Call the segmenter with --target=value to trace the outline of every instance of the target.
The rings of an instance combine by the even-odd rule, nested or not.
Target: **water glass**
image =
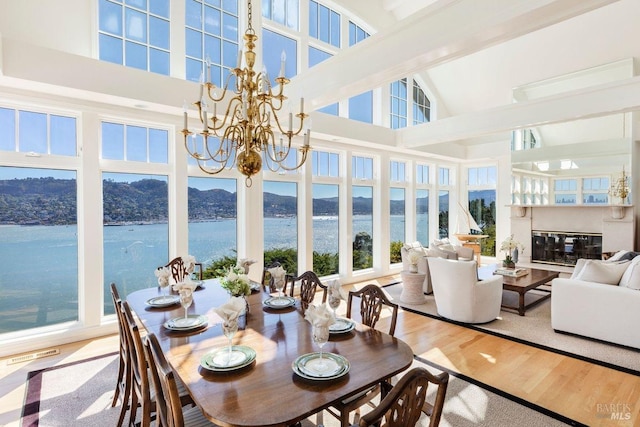
[[[188,315],[188,309],[191,305],[193,301],[193,291],[189,288],[181,288],[179,291],[180,301],[182,306],[185,310],[185,318],[184,316],[185,321],[187,321]]]
[[[323,347],[327,342],[329,338],[329,326],[317,325],[312,326],[313,341],[319,348],[319,359],[317,367],[320,371],[327,369],[323,359]]]

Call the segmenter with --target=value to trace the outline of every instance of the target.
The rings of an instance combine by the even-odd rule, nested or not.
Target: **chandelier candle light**
[[[203,139],[202,150],[198,150],[195,133],[188,129],[188,106],[185,101],[183,114],[184,118],[183,131],[185,147],[190,156],[196,159],[201,170],[209,174],[216,174],[237,164],[237,169],[246,176],[245,185],[250,188],[252,181],[252,176],[261,171],[263,159],[270,171],[298,169],[305,163],[310,146],[310,120],[307,121],[299,162],[286,162],[292,147],[292,139],[303,131],[305,119],[309,117],[304,112],[304,98],[300,98],[300,112],[294,115],[298,120],[294,132],[294,116],[290,106],[288,117],[287,130],[285,130],[277,113],[282,110],[287,98],[283,93],[284,86],[290,82],[285,76],[286,53],[281,54],[281,67],[279,75],[274,81],[279,84],[275,95],[265,67],[258,74],[254,69],[256,54],[254,50],[257,37],[252,26],[252,4],[248,0],[248,25],[244,35],[245,45],[245,67],[242,68],[242,50],[239,51],[237,66],[230,71],[221,93],[210,80],[210,60],[206,60],[207,72],[201,74],[200,97],[194,104],[197,108],[199,117],[204,127],[200,133]],[[232,94],[222,119],[217,117],[217,104],[225,99],[228,91]],[[212,102],[211,116],[205,95],[206,87],[206,97]],[[234,76],[235,87],[229,88],[231,76]],[[279,132],[280,136],[276,138],[274,131]],[[272,129],[272,121],[276,124]]]

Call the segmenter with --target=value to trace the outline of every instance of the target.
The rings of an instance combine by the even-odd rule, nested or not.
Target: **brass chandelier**
[[[194,104],[203,127],[199,133],[203,138],[202,150],[198,151],[195,134],[188,129],[187,105],[185,101],[183,114],[184,118],[183,131],[185,148],[190,156],[197,160],[200,169],[209,174],[216,174],[237,164],[237,170],[246,176],[245,183],[248,188],[252,185],[252,176],[261,171],[263,158],[269,170],[296,170],[304,164],[309,150],[310,126],[305,129],[303,146],[299,150],[301,154],[299,162],[293,166],[288,166],[285,161],[292,151],[292,139],[303,131],[304,122],[308,115],[304,113],[304,99],[300,98],[300,111],[295,115],[298,123],[294,132],[293,113],[288,112],[288,129],[284,129],[277,112],[281,111],[287,97],[283,94],[285,85],[290,82],[285,76],[285,53],[281,57],[281,67],[279,75],[274,81],[279,85],[275,95],[265,67],[258,74],[254,70],[256,54],[254,50],[257,37],[252,26],[252,4],[248,0],[248,25],[244,35],[245,44],[244,57],[246,66],[242,68],[242,49],[239,53],[237,65],[228,76],[220,95],[217,88],[210,80],[210,63],[207,58],[207,73],[201,73],[200,98]],[[227,105],[223,118],[217,117],[217,103],[224,100],[228,90],[232,96]],[[235,87],[229,88],[231,76],[235,76]],[[212,103],[212,113],[205,97],[205,87],[207,99]],[[280,136],[277,141],[274,131],[280,132]],[[276,126],[272,128],[272,119]]]

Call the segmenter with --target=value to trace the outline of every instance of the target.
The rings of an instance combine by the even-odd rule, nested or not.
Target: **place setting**
[[[173,286],[178,293],[177,297],[184,310],[184,316],[175,317],[165,322],[162,326],[171,331],[181,331],[179,332],[189,331],[206,327],[208,323],[208,319],[206,315],[192,314],[188,314],[188,310],[193,302],[193,292],[195,291],[196,285],[191,282],[179,284]]]
[[[329,338],[331,325],[335,322],[335,315],[323,304],[318,306],[310,305],[305,312],[305,320],[309,321],[312,327],[312,339],[314,344],[318,346],[319,351],[305,354],[298,357],[292,362],[292,369],[295,374],[304,379],[316,381],[325,381],[337,379],[342,377],[348,373],[350,368],[350,363],[344,356],[329,352],[323,352],[323,348]]]
[[[343,298],[340,292],[341,285],[338,280],[333,280],[328,285],[328,297],[327,302],[329,306],[333,311],[335,321],[329,326],[329,331],[331,335],[345,334],[355,329],[356,323],[350,319],[342,317],[338,317],[336,312]]]
[[[217,372],[226,372],[241,369],[252,364],[256,358],[256,351],[250,347],[242,345],[233,345],[233,338],[238,330],[238,319],[245,308],[245,300],[241,297],[231,297],[229,301],[213,310],[222,320],[221,326],[224,335],[228,340],[228,345],[224,347],[214,349],[203,356],[200,361],[200,366],[208,371]]]
[[[278,310],[289,308],[294,306],[296,302],[295,298],[283,294],[283,289],[285,285],[286,271],[280,266],[268,270],[273,280],[274,286],[277,290],[277,294],[271,296],[263,301],[264,306],[271,309]]]
[[[160,288],[160,295],[149,299],[145,303],[152,308],[164,308],[180,303],[180,298],[178,295],[169,293],[169,284],[171,273],[167,267],[159,267],[153,272],[157,278],[157,281]]]

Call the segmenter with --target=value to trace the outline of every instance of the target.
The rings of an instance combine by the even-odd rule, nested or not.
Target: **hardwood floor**
[[[400,311],[395,335],[406,342],[414,349],[414,353],[421,358],[532,403],[589,426],[631,426],[640,424],[640,377],[628,374],[494,336],[408,312]],[[111,352],[118,350],[118,338],[116,335],[60,346],[61,354],[31,361],[14,364],[6,364],[10,358],[0,359],[0,426],[18,426],[24,395],[26,374],[31,371]],[[386,285],[392,278],[382,278],[363,282]],[[361,285],[345,285],[345,291]]]

